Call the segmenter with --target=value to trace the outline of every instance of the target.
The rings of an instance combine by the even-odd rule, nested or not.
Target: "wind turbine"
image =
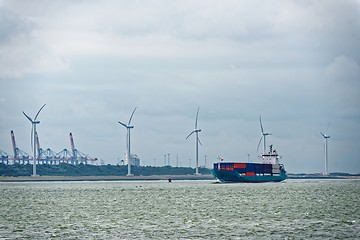
[[[131,164],[130,147],[130,129],[135,128],[133,127],[135,126],[131,125],[131,121],[135,111],[138,108],[136,107],[135,107],[129,119],[128,124],[123,123],[119,121],[118,122],[127,129],[127,135],[126,139],[127,143],[127,156],[128,168],[128,172],[127,176],[133,176],[133,174],[131,174]]]
[[[22,111],[26,118],[32,123],[31,136],[31,145],[33,148],[33,175],[31,176],[36,176],[36,153],[37,149],[36,144],[37,146],[36,135],[36,124],[38,124],[41,122],[36,120],[40,112],[45,106],[47,104],[44,104],[39,110],[36,115],[35,114],[34,120],[27,115],[24,111]]]
[[[194,174],[198,175],[199,174],[198,169],[198,144],[199,142],[201,146],[202,145],[199,139],[198,135],[199,131],[200,133],[201,131],[202,130],[197,128],[197,123],[198,119],[199,109],[200,108],[199,106],[197,112],[196,117],[195,126],[194,130],[185,138],[188,139],[194,132],[196,135],[196,173]]]
[[[325,133],[324,135],[321,131],[320,133],[323,137],[325,141],[325,147],[324,151],[325,159],[325,170],[324,175],[328,175],[328,146],[327,148],[328,139],[331,137]],[[327,132],[330,125],[330,124],[329,122],[326,132]]]
[[[264,137],[264,141],[263,141],[264,143],[263,154],[266,154],[266,136],[271,135],[271,133],[265,133],[263,127],[261,118],[261,114],[260,116],[260,124],[262,135],[259,141],[257,148],[257,153],[259,148],[259,147],[262,140]]]

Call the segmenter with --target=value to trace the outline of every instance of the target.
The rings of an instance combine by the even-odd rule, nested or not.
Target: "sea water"
[[[136,181],[88,182],[44,182],[0,183],[0,239],[360,239],[360,180],[288,180],[282,183],[232,184],[214,184],[214,181],[198,181],[191,181]]]

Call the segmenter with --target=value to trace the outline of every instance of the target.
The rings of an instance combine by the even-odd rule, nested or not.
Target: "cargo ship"
[[[262,163],[238,162],[225,162],[221,158],[219,162],[215,162],[212,170],[211,171],[212,175],[216,178],[221,182],[227,183],[236,182],[249,182],[253,183],[266,182],[279,182],[283,181],[287,178],[287,174],[284,165],[279,163],[280,156],[278,155],[277,151],[272,149],[273,145],[270,145],[270,149],[267,153],[263,153],[260,158],[262,159]]]

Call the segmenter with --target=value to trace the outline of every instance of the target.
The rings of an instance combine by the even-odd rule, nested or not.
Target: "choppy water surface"
[[[137,182],[56,182],[0,183],[0,239],[7,239],[157,239],[308,239],[312,238],[325,239],[360,239],[360,180],[288,180],[282,183],[240,184],[213,184],[213,181],[177,181],[170,183],[163,181]]]

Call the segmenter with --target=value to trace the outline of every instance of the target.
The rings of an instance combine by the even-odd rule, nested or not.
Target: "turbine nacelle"
[[[23,110],[23,113],[28,120],[33,124],[39,124],[40,122],[38,119],[36,122],[36,119],[34,120],[33,121],[31,117],[29,117]]]
[[[195,129],[185,138],[187,139],[194,133],[202,132],[201,131],[201,129]]]
[[[330,138],[330,136],[322,133],[320,132],[321,135],[326,139],[326,138]]]
[[[119,121],[117,122],[126,128],[130,129],[135,127],[132,125],[125,124]]]

